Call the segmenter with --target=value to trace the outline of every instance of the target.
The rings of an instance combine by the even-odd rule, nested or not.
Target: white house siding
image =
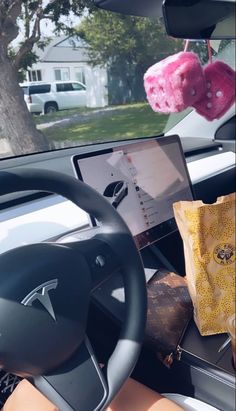
[[[41,62],[39,61],[30,68],[31,72],[33,70],[41,70],[42,80],[44,82],[51,82],[55,81],[55,78],[54,69],[64,68],[68,68],[69,70],[69,79],[67,80],[73,80],[77,81],[76,74],[76,69],[81,68],[85,69],[88,63],[78,62],[73,63],[69,62]]]
[[[99,67],[94,68],[83,62],[77,62],[71,63],[63,62],[40,62],[40,61],[32,66],[30,70],[41,70],[42,82],[51,82],[55,81],[55,74],[54,70],[61,68],[67,68],[69,72],[69,76],[68,80],[79,81],[77,74],[78,70],[82,69],[84,73],[86,88],[87,86],[87,107],[104,107],[108,105],[107,80],[107,70]]]
[[[107,76],[107,70],[102,68],[87,66],[85,70],[85,75],[87,90],[87,106],[92,108],[97,107],[104,107],[108,105],[108,90],[107,85],[108,81]]]

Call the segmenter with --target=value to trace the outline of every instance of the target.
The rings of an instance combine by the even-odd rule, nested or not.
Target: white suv
[[[52,83],[48,82],[37,82],[21,83],[20,85],[24,92],[24,98],[27,105],[28,109],[31,113],[45,113],[43,114],[54,112],[60,110],[86,106],[86,86],[80,82],[72,81],[57,81]]]

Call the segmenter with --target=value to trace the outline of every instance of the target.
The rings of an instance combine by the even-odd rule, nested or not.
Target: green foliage
[[[22,55],[21,64],[21,69],[23,70],[27,70],[27,68],[32,66],[33,64],[37,62],[38,59],[36,53],[34,51],[30,50],[28,53],[23,56]]]
[[[160,21],[123,15],[97,10],[84,19],[77,30],[78,35],[86,41],[90,47],[89,53],[94,65],[98,64],[103,66],[108,65],[113,67],[117,64],[123,64],[124,68],[130,65],[140,67],[143,71],[150,65],[164,58],[168,55],[178,52],[182,46],[182,42],[168,37],[165,32],[164,26]]]
[[[21,63],[19,69],[18,67],[18,71],[19,81],[21,82],[25,80],[25,74],[28,68],[38,61],[38,57],[36,53],[33,49],[30,49],[27,53],[23,54],[21,58]],[[43,50],[49,43],[50,42],[50,38],[48,37],[40,40],[36,43],[38,48]],[[15,49],[10,46],[9,45],[8,51],[8,55],[13,61],[15,57],[17,53]],[[24,41],[22,41],[19,45],[19,47],[23,46],[24,45]]]
[[[145,96],[143,84],[143,76],[148,67],[183,48],[183,42],[167,36],[162,22],[157,20],[131,16],[122,15],[114,13],[96,10],[85,18],[77,29],[78,36],[85,40],[89,47],[88,54],[93,64],[103,66],[108,68],[108,78],[109,104],[120,104],[141,101],[145,101]]]
[[[75,15],[80,16],[83,14],[85,9],[89,12],[90,12],[94,9],[94,5],[92,0],[58,0],[54,1],[49,1],[45,7],[44,11],[45,15],[51,15],[53,19],[53,21],[57,24],[62,16],[69,16],[70,12],[71,12]]]
[[[12,60],[14,65],[17,70],[22,70],[36,62],[36,56],[32,49],[36,44],[39,48],[43,49],[47,43],[44,39],[44,34],[42,31],[42,22],[49,21],[55,24],[55,34],[64,34],[71,35],[75,33],[71,27],[70,18],[70,12],[77,16],[82,16],[86,12],[91,12],[94,8],[92,0],[58,0],[54,1],[48,0],[10,0],[0,3],[0,43],[4,43],[3,46],[8,48],[8,55]],[[14,52],[11,47],[11,43],[17,36],[19,31],[23,39]],[[64,17],[68,17],[68,26],[60,20]],[[5,36],[1,36],[3,30]]]

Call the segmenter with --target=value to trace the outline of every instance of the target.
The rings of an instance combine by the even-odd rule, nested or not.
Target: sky
[[[55,25],[49,20],[43,20],[41,23],[41,29],[42,37],[50,37],[55,36],[53,32],[55,28]],[[75,16],[72,12],[68,17],[64,17],[60,19],[60,21],[69,26],[75,26],[79,24],[81,20],[81,17]],[[17,38],[13,40],[12,44],[13,48],[17,48],[17,47],[24,37],[23,30],[23,25],[19,20],[19,26],[20,28],[19,33]]]

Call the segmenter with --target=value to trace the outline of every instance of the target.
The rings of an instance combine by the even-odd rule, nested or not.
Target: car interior
[[[179,342],[176,350],[168,354],[168,363],[163,363],[145,336],[147,309],[147,288],[153,276],[164,271],[178,274],[182,278],[186,275],[183,243],[173,214],[173,203],[183,200],[189,201],[200,200],[207,204],[213,204],[218,197],[235,192],[235,103],[220,118],[210,121],[193,109],[168,120],[168,125],[162,134],[132,138],[103,141],[28,154],[3,156],[0,149],[0,409],[19,381],[24,377],[62,411],[93,411],[106,409],[129,377],[160,393],[170,393],[173,400],[182,394],[187,410],[208,410],[235,411],[235,370],[233,366],[231,345],[226,343],[227,333],[204,336],[200,334],[192,316]],[[192,1],[154,0],[95,0],[95,7],[124,15],[162,19],[169,37],[203,43],[207,40],[219,45],[224,40],[227,50],[222,58],[235,70],[235,2],[211,0]]]

